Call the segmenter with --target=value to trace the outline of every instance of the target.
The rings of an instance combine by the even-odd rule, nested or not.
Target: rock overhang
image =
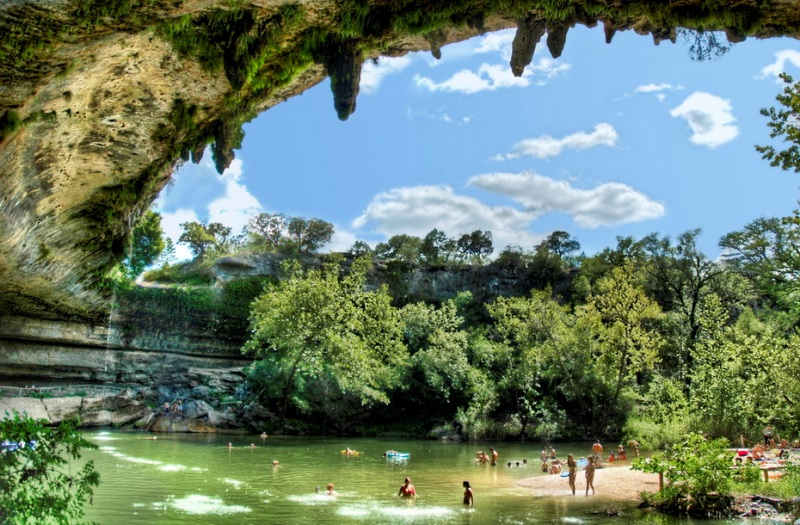
[[[654,43],[674,39],[679,26],[699,31],[723,30],[732,42],[747,37],[800,36],[800,0],[660,1],[520,1],[276,0],[12,0],[0,6],[0,90],[0,300],[4,313],[56,318],[104,319],[111,291],[104,276],[125,251],[133,225],[167,183],[178,163],[200,159],[209,144],[218,170],[226,168],[242,141],[242,125],[262,112],[330,77],[337,117],[346,119],[355,111],[362,62],[380,56],[399,56],[411,51],[428,50],[438,57],[441,46],[493,30],[517,27],[510,66],[514,74],[521,75],[542,38],[553,56],[562,55],[570,26],[603,24],[607,42],[621,29],[652,35]]]

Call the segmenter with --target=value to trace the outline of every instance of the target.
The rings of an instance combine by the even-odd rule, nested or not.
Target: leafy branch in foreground
[[[95,445],[84,439],[77,429],[79,423],[75,420],[64,421],[54,428],[48,427],[48,420],[37,420],[15,411],[0,421],[0,523],[14,525],[41,523],[74,524],[84,515],[83,507],[87,499],[91,502],[94,487],[99,485],[100,479],[91,460],[74,470],[71,461],[80,459],[80,449],[97,449]]]
[[[645,500],[661,510],[679,512],[688,512],[694,509],[719,510],[719,504],[723,505],[733,486],[734,472],[731,468],[733,455],[727,450],[728,442],[724,437],[710,440],[697,433],[689,433],[683,441],[671,446],[663,453],[655,454],[649,458],[636,458],[632,465],[633,469],[645,472],[662,474],[664,478],[664,486],[657,494],[646,495]]]

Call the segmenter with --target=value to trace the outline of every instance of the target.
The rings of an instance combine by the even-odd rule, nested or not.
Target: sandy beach
[[[630,465],[621,465],[619,466],[607,466],[596,471],[594,482],[596,494],[616,499],[633,501],[638,500],[641,492],[658,492],[658,475],[631,470]],[[543,475],[521,479],[517,484],[533,489],[533,496],[572,496],[568,484],[568,478],[555,475]],[[579,470],[576,480],[576,495],[584,495],[586,487],[584,472]]]

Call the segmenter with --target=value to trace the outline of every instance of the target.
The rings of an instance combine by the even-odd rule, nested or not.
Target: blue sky
[[[422,237],[436,227],[455,237],[477,229],[493,231],[495,254],[509,244],[529,250],[555,229],[569,232],[589,255],[616,244],[616,236],[641,237],[653,232],[674,237],[688,229],[702,228],[699,246],[711,259],[719,255],[718,238],[761,216],[788,216],[797,205],[800,175],[770,167],[753,148],[769,142],[767,120],[758,109],[773,105],[782,87],[776,75],[783,71],[800,78],[800,43],[794,39],[745,40],[718,60],[692,62],[685,42],[653,44],[652,37],[620,32],[608,46],[601,27],[571,29],[562,57],[552,60],[542,39],[522,78],[514,78],[508,65],[514,30],[492,33],[443,48],[438,62],[427,51],[365,64],[356,112],[345,123],[337,120],[328,81],[264,113],[245,126],[246,138],[231,167],[221,176],[215,173],[208,152],[202,164],[182,166],[156,203],[166,233],[176,241],[183,221],[198,220],[224,223],[239,232],[250,217],[262,212],[321,218],[334,224],[337,232],[327,250],[346,250],[357,238],[373,245],[401,232]],[[188,258],[188,251],[181,247],[178,258]]]

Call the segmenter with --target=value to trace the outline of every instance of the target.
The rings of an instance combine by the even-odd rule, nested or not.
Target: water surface
[[[362,523],[366,524],[515,524],[538,523],[595,524],[653,521],[662,524],[678,522],[638,511],[633,503],[622,503],[604,498],[599,484],[597,496],[570,495],[565,478],[562,497],[536,497],[534,490],[516,485],[521,478],[539,475],[540,443],[450,443],[394,439],[329,439],[298,437],[247,436],[168,434],[149,439],[153,435],[136,432],[103,431],[85,435],[101,449],[84,453],[84,458],[93,459],[102,479],[86,518],[102,524],[275,524],[296,525]],[[499,450],[500,466],[478,465],[474,459],[476,450],[487,450],[491,445]],[[396,496],[404,477],[411,477],[419,497],[412,502]],[[559,445],[556,450],[563,459],[569,453],[587,456],[591,443]],[[469,509],[462,504],[462,480],[469,480],[475,492],[475,506]],[[391,461],[381,456],[388,449],[411,453],[407,460]],[[608,517],[598,513],[612,507],[623,512],[621,517]],[[361,452],[354,458],[340,453],[346,446]],[[325,495],[325,485],[333,482],[338,496]],[[515,466],[526,457],[529,466]],[[279,466],[273,467],[272,460],[279,460]]]

